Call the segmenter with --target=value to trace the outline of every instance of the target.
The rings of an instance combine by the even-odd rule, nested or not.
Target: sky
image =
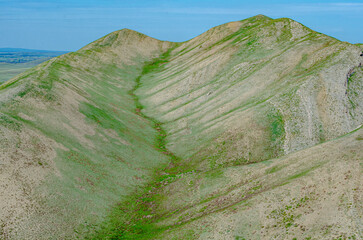
[[[255,15],[262,14],[274,18],[288,17],[297,21],[314,30],[331,36],[343,41],[354,43],[363,43],[363,0],[334,1],[330,0],[288,0],[256,0],[252,1],[234,0],[84,0],[0,0],[0,48],[4,47],[74,51],[111,32],[125,28],[132,29],[161,40],[176,41],[186,41],[200,34],[213,27],[227,22],[241,20]]]

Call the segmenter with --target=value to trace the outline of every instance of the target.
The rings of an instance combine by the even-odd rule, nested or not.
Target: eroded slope
[[[142,87],[138,92],[148,115],[154,116],[162,121],[170,134],[168,138],[171,150],[184,157],[189,157],[208,147],[211,140],[217,136],[221,138],[215,145],[225,141],[230,141],[231,151],[240,154],[231,158],[247,162],[251,162],[278,156],[311,146],[326,140],[332,139],[355,129],[362,123],[362,112],[358,107],[352,107],[349,99],[351,95],[347,83],[353,72],[360,71],[363,60],[360,49],[351,44],[342,42],[322,34],[317,33],[290,19],[280,19],[272,20],[262,15],[239,22],[226,24],[215,28],[188,42],[182,44],[172,51],[168,62],[160,70],[142,78]],[[361,92],[361,87],[356,86],[356,92]],[[231,34],[231,26],[235,27],[235,32]],[[225,163],[226,156],[220,156]]]
[[[361,238],[361,206],[358,200],[363,196],[359,184],[362,178],[360,166],[362,162],[360,132],[317,147],[311,147],[355,130],[362,125],[362,74],[360,48],[315,32],[289,19],[272,20],[262,15],[239,22],[230,23],[216,27],[192,40],[181,44],[171,51],[166,58],[156,60],[154,67],[140,78],[140,87],[135,91],[143,106],[143,114],[160,120],[167,131],[168,149],[173,151],[179,159],[160,172],[153,184],[149,185],[144,194],[136,195],[129,201],[117,206],[97,237],[101,239],[107,236],[126,238],[155,239],[238,239],[335,238]],[[351,204],[355,208],[350,211]]]
[[[153,239],[306,239],[360,239],[363,235],[363,226],[362,222],[363,210],[362,200],[363,192],[361,183],[363,179],[362,169],[363,159],[362,145],[363,135],[363,128],[339,139],[315,146],[311,148],[293,153],[281,158],[269,160],[254,164],[229,167],[203,172],[195,172],[185,175],[174,176],[166,180],[171,182],[158,192],[165,197],[155,211],[159,219],[157,226],[163,231]]]

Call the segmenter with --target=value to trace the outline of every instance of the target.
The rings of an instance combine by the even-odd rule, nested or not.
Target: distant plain
[[[58,51],[36,50],[31,49],[11,48],[0,48],[0,83],[4,82],[21,73],[51,58],[64,54],[65,52]]]

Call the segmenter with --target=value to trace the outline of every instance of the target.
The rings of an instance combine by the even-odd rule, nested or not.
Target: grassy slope
[[[182,177],[163,188],[160,194],[166,197],[155,211],[159,217],[158,227],[168,230],[155,237],[155,239],[260,239],[358,239],[362,237],[362,203],[360,199],[363,193],[361,186],[363,157],[361,149],[363,133],[362,129],[338,139],[276,159],[267,160],[257,164],[236,166],[199,173],[192,173]]]
[[[327,236],[359,236],[360,207],[355,199],[362,195],[356,185],[360,180],[359,161],[363,160],[359,150],[361,136],[359,132],[308,150],[278,158],[290,152],[309,147],[351,131],[361,123],[362,115],[360,99],[361,73],[352,76],[347,94],[344,85],[347,72],[360,61],[357,48],[312,31],[288,19],[272,20],[261,15],[242,21],[218,26],[190,41],[179,44],[161,42],[129,30],[112,33],[75,53],[68,54],[46,63],[0,86],[1,126],[1,159],[5,163],[0,176],[6,181],[0,187],[10,194],[3,196],[1,208],[14,210],[1,213],[0,233],[7,237],[49,238],[54,235],[58,238],[73,237],[86,231],[98,229],[97,233],[89,233],[90,238],[193,239],[199,238],[236,239],[253,238],[258,231],[259,236],[308,237],[326,232]],[[321,209],[319,201],[328,197],[330,187],[339,184],[337,190],[331,190],[333,208],[339,205],[341,209],[335,211],[343,220],[332,219],[327,222],[313,216],[319,213],[331,214]],[[340,201],[354,206],[351,216],[344,213],[346,209],[337,203],[343,191],[348,192],[349,199]],[[305,202],[321,191],[328,191],[300,208],[300,201]],[[350,101],[358,106],[348,108],[347,114],[339,109]],[[346,186],[338,180],[347,174],[351,176]],[[320,176],[326,181],[322,186],[316,186]],[[339,224],[346,224],[334,232],[330,229]],[[319,229],[312,225],[316,222],[322,222]],[[309,217],[302,219],[303,212]],[[92,226],[103,221],[100,226]]]
[[[190,169],[215,167],[220,166],[254,162],[264,160],[308,147],[348,132],[358,126],[362,120],[361,112],[348,107],[345,84],[348,71],[357,66],[360,60],[358,49],[349,44],[343,43],[308,29],[301,25],[288,19],[271,20],[265,17],[255,17],[240,22],[237,31],[233,32],[228,24],[217,27],[189,42],[183,44],[171,52],[170,61],[161,69],[142,78],[143,83],[138,93],[148,115],[160,119],[169,133],[168,138],[169,148],[181,157],[190,159]],[[352,110],[351,115],[346,112],[346,107]]]
[[[319,173],[327,166],[334,170],[334,164],[345,165],[338,160],[344,155],[351,160],[345,169],[348,173],[354,170],[362,159],[362,155],[356,153],[363,144],[358,140],[360,136],[348,137],[341,141],[330,143],[329,148],[337,147],[335,152],[323,151],[322,147],[272,160],[267,160],[301,148],[305,148],[338,136],[320,131],[321,127],[312,131],[313,137],[296,126],[288,128],[286,121],[306,123],[306,104],[319,104],[306,101],[307,97],[314,96],[321,86],[313,82],[313,90],[302,93],[305,89],[301,87],[308,84],[326,68],[335,67],[344,77],[349,68],[339,66],[341,55],[352,54],[351,67],[357,64],[357,49],[307,29],[300,25],[301,33],[286,26],[297,24],[288,19],[268,20],[258,17],[239,22],[240,29],[233,33],[228,25],[217,27],[189,42],[182,44],[172,51],[168,59],[140,78],[140,87],[136,92],[144,106],[145,114],[161,120],[168,133],[168,145],[180,158],[155,177],[155,181],[144,193],[116,207],[97,238],[113,237],[144,239],[249,239],[276,235],[282,239],[318,236],[359,237],[359,215],[352,218],[344,213],[348,208],[341,208],[338,213],[341,218],[315,220],[310,214],[298,223],[294,223],[308,207],[315,208],[314,212],[329,214],[329,209],[320,210],[316,207],[328,196],[323,194],[306,204],[311,195],[336,183],[325,183],[320,186],[315,186],[314,193],[305,193],[300,181],[310,172]],[[362,194],[359,189],[360,171],[352,173],[353,182],[349,182],[349,187],[342,185],[330,197],[336,201],[341,198],[342,190],[355,196],[349,204],[358,204],[357,199]],[[330,108],[339,101],[327,103],[314,113],[317,126],[324,125],[327,132],[331,125],[320,120],[324,108]],[[284,149],[287,133],[297,137],[295,148]],[[258,219],[244,208],[250,209],[252,213],[259,209],[264,212]],[[276,198],[288,199],[286,203],[276,204]],[[136,207],[129,209],[130,201],[139,202]],[[325,172],[327,178],[339,172]],[[339,225],[345,226],[339,230],[331,231]],[[282,28],[281,35],[272,34]],[[332,119],[342,125],[342,119]],[[238,70],[237,65],[248,66]],[[348,132],[353,129],[348,127],[343,131]],[[352,147],[348,152],[345,144]],[[359,92],[359,83],[354,89]],[[359,114],[357,122],[363,120]],[[255,224],[248,223],[255,218]],[[359,101],[356,93],[353,98]],[[244,217],[247,211],[250,218]],[[264,164],[252,164],[260,161]],[[273,198],[268,194],[277,194]],[[133,219],[135,226],[128,219]]]
[[[122,200],[124,196],[136,190],[140,186],[149,181],[153,171],[167,161],[167,156],[161,152],[155,140],[158,133],[148,121],[137,113],[133,98],[129,93],[135,84],[135,80],[142,71],[143,62],[148,61],[168,48],[169,44],[158,41],[129,30],[125,30],[111,34],[76,53],[71,53],[45,63],[17,77],[1,86],[1,143],[1,150],[3,190],[9,194],[3,196],[2,206],[7,210],[1,213],[2,229],[9,237],[36,239],[56,236],[60,238],[71,237],[99,221],[106,214],[107,206]],[[29,183],[25,184],[24,179],[29,179]],[[24,227],[18,229],[19,223]]]

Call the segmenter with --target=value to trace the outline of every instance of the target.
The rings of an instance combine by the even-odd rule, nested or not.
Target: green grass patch
[[[86,237],[86,239],[149,239],[156,236],[165,229],[158,227],[155,223],[156,214],[153,209],[164,198],[156,191],[166,182],[173,181],[175,174],[171,173],[161,174],[168,170],[167,166],[154,171],[154,175],[147,185],[142,188],[141,192],[136,192],[127,196],[126,199],[120,202],[112,208],[110,213],[102,224],[96,228],[92,234]],[[172,163],[180,159],[166,148],[166,141],[167,133],[163,128],[162,123],[151,117],[145,115],[142,111],[144,107],[135,93],[142,83],[142,77],[147,74],[151,74],[155,71],[161,71],[164,64],[167,64],[171,49],[152,61],[145,64],[142,70],[141,75],[136,77],[134,87],[128,93],[133,98],[135,107],[134,113],[147,120],[156,132],[154,143],[155,148],[160,152],[168,157]],[[117,129],[119,127],[114,125],[115,121],[112,117],[102,110],[89,104],[84,104],[81,112],[85,114],[90,120],[107,128]]]
[[[99,108],[95,106],[88,103],[83,103],[80,107],[80,112],[86,116],[90,121],[106,129],[111,129],[115,130],[119,133],[121,133],[125,132],[127,128],[126,127],[122,122],[115,118],[115,116],[109,113],[113,111],[108,111],[107,109],[103,108]]]
[[[270,168],[266,169],[266,174],[271,174],[279,171],[285,167],[287,166],[284,165],[278,165],[274,166]]]

